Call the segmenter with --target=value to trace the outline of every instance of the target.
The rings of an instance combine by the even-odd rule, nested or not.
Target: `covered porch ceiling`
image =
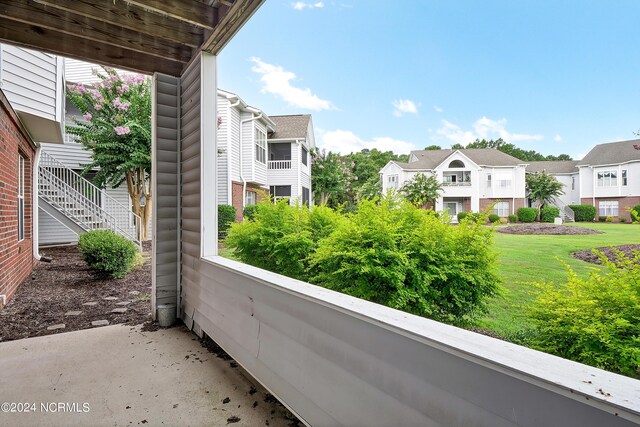
[[[0,41],[53,54],[150,74],[156,72],[179,76],[196,52],[202,50],[217,54],[265,0],[0,0]]]

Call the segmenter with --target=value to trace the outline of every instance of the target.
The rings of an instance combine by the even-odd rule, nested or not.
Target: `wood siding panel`
[[[153,152],[154,195],[155,199],[152,214],[155,219],[152,223],[153,249],[154,265],[152,278],[157,304],[177,303],[179,276],[179,208],[178,204],[179,184],[178,168],[179,160],[179,142],[178,138],[179,126],[179,78],[158,74],[154,77],[154,98],[155,104],[153,114],[154,131]]]

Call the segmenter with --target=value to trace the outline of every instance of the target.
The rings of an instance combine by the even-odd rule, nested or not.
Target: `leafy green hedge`
[[[554,222],[555,218],[560,216],[560,212],[558,207],[553,206],[546,206],[541,209],[541,222],[545,222],[550,223]]]
[[[573,210],[574,214],[574,220],[577,222],[590,222],[594,220],[596,216],[596,208],[591,205],[568,205]]]
[[[467,217],[469,213],[467,212],[458,212],[457,214],[457,218],[459,222],[466,218]]]
[[[517,223],[518,221],[518,216],[514,214],[510,214],[509,216],[508,214],[508,219],[509,223]]]
[[[226,243],[241,261],[272,271],[412,313],[459,325],[473,319],[485,311],[487,298],[496,294],[500,282],[496,272],[496,258],[492,248],[492,230],[473,221],[463,220],[458,227],[450,227],[448,217],[440,218],[431,211],[420,209],[399,198],[390,196],[379,200],[361,200],[357,212],[347,214],[316,206],[311,210],[303,206],[291,206],[284,201],[277,204],[259,203],[254,220],[232,225]]]
[[[219,239],[224,239],[226,236],[231,224],[235,221],[236,217],[236,208],[230,205],[218,205],[218,235]]]
[[[91,268],[101,274],[113,278],[119,278],[123,277],[132,269],[136,262],[136,258],[138,251],[136,247],[132,242],[121,236],[109,230],[95,230],[82,234],[79,238],[79,249],[82,254],[84,259]]]
[[[530,208],[522,207],[524,208],[519,208],[517,212],[517,216],[519,220],[520,221],[524,223],[530,223],[535,221],[537,217],[538,211],[536,208]]]
[[[495,223],[500,221],[500,216],[497,214],[493,213],[488,215],[488,219],[490,223]]]
[[[254,219],[258,209],[258,205],[249,205],[244,208],[243,214],[244,218],[248,220],[252,220]]]
[[[616,262],[611,262],[600,253],[603,269],[592,271],[587,279],[579,277],[568,265],[568,278],[566,283],[561,285],[548,283],[538,284],[539,292],[533,305],[527,310],[527,316],[536,326],[535,334],[527,338],[526,343],[537,349],[590,365],[635,377],[640,379],[640,323],[638,319],[640,312],[640,253],[636,252],[632,257],[624,257],[619,251]]]

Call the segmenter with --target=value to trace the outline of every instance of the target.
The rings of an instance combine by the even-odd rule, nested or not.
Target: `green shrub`
[[[598,218],[599,222],[605,222],[606,220],[606,216],[599,216]]]
[[[541,222],[545,222],[550,223],[554,222],[555,218],[560,216],[560,212],[558,208],[554,206],[546,206],[541,209]]]
[[[218,205],[218,239],[224,239],[227,234],[231,224],[236,220],[236,208],[230,205],[226,205]]]
[[[640,204],[635,206],[631,209],[638,215],[640,215]]]
[[[619,221],[620,223],[624,223],[626,222],[626,218],[624,217],[619,217]]]
[[[258,209],[258,205],[249,205],[244,208],[243,215],[245,219],[250,220],[254,220]]]
[[[533,304],[527,309],[527,316],[536,327],[536,333],[527,339],[528,344],[540,350],[601,368],[631,376],[640,377],[640,292],[640,253],[636,251],[632,257],[626,257],[618,252],[617,260],[613,263],[601,254],[603,268],[591,272],[588,278],[584,279],[580,277],[567,265],[568,279],[565,284],[557,285],[549,283],[537,284],[539,292]]]
[[[530,223],[535,221],[537,217],[538,211],[536,208],[528,208],[524,207],[518,209],[517,214],[519,221],[520,221],[524,223]]]
[[[488,215],[488,219],[490,223],[495,223],[500,221],[500,216],[497,214],[493,213]]]
[[[496,294],[499,281],[496,271],[496,257],[492,249],[492,230],[465,219],[456,227],[451,227],[446,219],[439,219],[432,212],[416,208],[406,201],[388,198],[377,201],[361,201],[357,213],[345,217],[328,237],[319,241],[317,250],[310,257],[311,282],[341,292],[415,314],[454,324],[462,324],[485,312],[487,298]]]
[[[629,211],[632,223],[640,223],[640,205],[636,205],[630,210]]]
[[[479,212],[473,213],[475,212],[469,212],[466,218],[467,221],[475,223],[484,224],[487,222],[487,214]]]
[[[605,221],[609,223],[612,223],[614,221],[614,217],[612,216],[606,216],[606,217]]]
[[[275,204],[268,201],[258,203],[253,221],[232,224],[225,242],[228,247],[234,250],[234,255],[240,260],[245,263],[301,280],[308,280],[308,258],[315,250],[319,240],[327,237],[335,228],[342,218],[340,214],[325,206],[316,206],[311,210],[305,206],[294,206],[289,204],[288,200],[282,200]]]
[[[596,216],[596,208],[591,205],[568,205],[573,210],[574,214],[574,220],[577,222],[589,222],[593,221]]]
[[[457,218],[459,222],[466,218],[468,216],[468,212],[458,212],[457,214]]]
[[[509,223],[517,223],[518,221],[518,216],[514,214],[510,214],[509,216],[508,214],[508,219]]]
[[[95,230],[82,234],[79,238],[79,249],[90,268],[102,275],[113,278],[120,278],[125,276],[133,267],[136,263],[138,258],[138,251],[136,247],[132,242],[121,236],[109,230]]]

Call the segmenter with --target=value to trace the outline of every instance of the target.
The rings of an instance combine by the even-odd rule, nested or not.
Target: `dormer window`
[[[448,168],[452,169],[453,168],[464,168],[465,166],[465,165],[462,161],[458,160],[454,160],[449,164]]]

